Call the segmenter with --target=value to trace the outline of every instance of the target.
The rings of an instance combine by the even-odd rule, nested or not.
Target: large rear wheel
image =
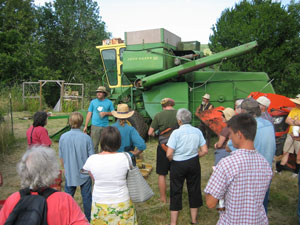
[[[138,132],[142,138],[146,141],[148,136],[147,134],[148,128],[148,126],[145,121],[144,118],[139,112],[135,111],[135,113],[131,117],[127,119],[130,123]]]

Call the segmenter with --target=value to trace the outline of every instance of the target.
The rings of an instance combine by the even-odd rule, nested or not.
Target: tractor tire
[[[131,117],[127,119],[132,126],[136,129],[142,138],[146,141],[148,137],[147,133],[148,131],[148,126],[145,121],[144,118],[139,112],[135,111],[135,113]]]

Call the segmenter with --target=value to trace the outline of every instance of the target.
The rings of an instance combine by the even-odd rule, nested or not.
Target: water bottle
[[[225,211],[225,204],[224,199],[220,199],[218,202],[218,204],[216,208],[218,211]]]

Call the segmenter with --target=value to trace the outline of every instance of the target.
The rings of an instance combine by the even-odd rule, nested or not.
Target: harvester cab
[[[147,128],[145,124],[149,124],[156,113],[161,111],[160,99],[167,97],[175,99],[175,108],[188,108],[194,116],[197,107],[201,104],[202,97],[206,92],[211,95],[211,103],[215,106],[233,107],[236,99],[247,97],[251,91],[262,91],[270,93],[275,93],[266,73],[262,72],[242,72],[222,71],[210,69],[204,69],[231,58],[239,56],[248,52],[258,45],[255,41],[221,52],[204,57],[200,50],[200,44],[198,41],[186,42],[182,42],[180,37],[164,29],[157,29],[129,32],[125,32],[125,43],[120,39],[105,40],[101,46],[97,46],[100,52],[105,71],[104,81],[111,92],[111,99],[115,104],[125,103],[135,110],[140,117],[140,123],[143,120],[142,130],[136,127],[142,136],[145,137]],[[192,121],[192,125],[198,125],[200,121],[195,115]]]

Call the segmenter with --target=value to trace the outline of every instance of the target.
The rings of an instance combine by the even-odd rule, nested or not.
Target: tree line
[[[107,31],[101,17],[101,8],[94,0],[56,0],[41,7],[35,6],[33,0],[1,0],[0,6],[0,82],[4,85],[10,85],[27,81],[35,81],[42,79],[64,80],[68,82],[95,83],[99,84],[102,73],[99,54],[95,46],[101,44],[102,40],[110,38],[111,34]],[[255,40],[258,40],[259,47],[251,53],[222,63],[221,70],[244,71],[263,71],[268,73],[270,78],[274,79],[273,84],[277,93],[292,96],[300,92],[297,83],[299,79],[300,59],[300,3],[293,0],[285,7],[279,2],[273,2],[269,0],[243,0],[235,5],[235,7],[225,9],[213,26],[209,46],[212,52],[216,52]]]
[[[0,51],[0,80],[3,85],[9,85],[25,81],[50,80],[64,80],[67,82],[88,82],[92,81],[98,83],[102,74],[99,54],[96,48],[102,40],[110,37],[110,33],[105,30],[105,23],[101,20],[100,9],[96,2],[91,0],[57,0],[52,3],[46,3],[45,6],[39,7],[35,6],[32,0],[5,0],[0,2],[0,40],[1,44]]]
[[[213,53],[245,43],[256,40],[258,43],[258,48],[249,54],[227,61],[221,65],[221,70],[262,71],[268,74],[277,93],[291,97],[295,97],[295,95],[300,93],[298,82],[300,79],[300,2],[291,1],[289,5],[285,6],[278,2],[274,2],[270,0],[253,0],[251,1],[243,0],[232,8],[228,8],[223,11],[220,17],[212,28],[213,33],[210,37],[209,47]]]

